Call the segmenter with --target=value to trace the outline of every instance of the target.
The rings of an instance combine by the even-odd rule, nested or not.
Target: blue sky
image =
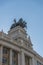
[[[27,31],[28,35],[30,35],[33,46],[36,51],[42,56],[43,56],[43,0],[0,0],[0,31],[3,29],[4,32],[7,32],[10,28],[11,24],[13,23],[13,19],[16,18],[18,20],[20,20],[18,19],[22,17],[27,23]]]

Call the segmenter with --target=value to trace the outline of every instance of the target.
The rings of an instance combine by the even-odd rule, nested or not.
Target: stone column
[[[3,46],[0,46],[0,65],[2,65],[2,61],[3,51]]]
[[[10,65],[12,65],[12,49],[10,49]]]
[[[32,61],[32,65],[35,65],[35,60],[33,56]]]
[[[32,58],[29,58],[29,65],[32,65]]]
[[[25,65],[25,55],[23,51],[21,51],[21,65]]]
[[[18,53],[18,65],[20,65],[20,53]]]

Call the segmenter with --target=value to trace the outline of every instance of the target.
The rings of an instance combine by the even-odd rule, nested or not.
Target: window
[[[7,64],[5,63],[7,63],[7,59],[3,57],[2,62],[3,63]]]
[[[25,63],[26,61],[25,65],[29,65],[29,59],[31,59],[27,56],[25,56]]]
[[[2,63],[8,65],[9,65],[10,57],[10,52],[9,48],[3,47],[3,56]]]
[[[16,65],[16,61],[12,61],[12,65]]]
[[[37,61],[37,65],[43,65],[38,61]]]
[[[4,47],[3,50],[3,54],[7,54],[8,52],[8,48]]]
[[[12,53],[12,65],[18,65],[18,53],[13,50]]]

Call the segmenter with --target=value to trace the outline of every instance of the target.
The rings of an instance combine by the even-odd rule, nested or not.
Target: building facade
[[[25,29],[21,28],[23,27],[18,26],[14,27],[16,28],[10,29],[11,30],[7,32],[9,33],[7,34],[3,32],[4,31],[0,32],[0,65],[43,65],[43,57],[42,57],[36,52],[34,50],[32,46],[33,46],[29,35],[29,37],[27,37],[27,33],[26,33]]]

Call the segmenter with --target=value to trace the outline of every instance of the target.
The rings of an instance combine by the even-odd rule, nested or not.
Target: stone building
[[[14,28],[9,30],[8,34],[6,34],[2,31],[1,33],[0,31],[0,65],[43,65],[43,57],[41,57],[38,53],[34,51],[32,45],[33,47],[30,37],[31,36],[27,37],[27,33],[26,33],[25,29],[21,28],[23,27],[17,26]]]

